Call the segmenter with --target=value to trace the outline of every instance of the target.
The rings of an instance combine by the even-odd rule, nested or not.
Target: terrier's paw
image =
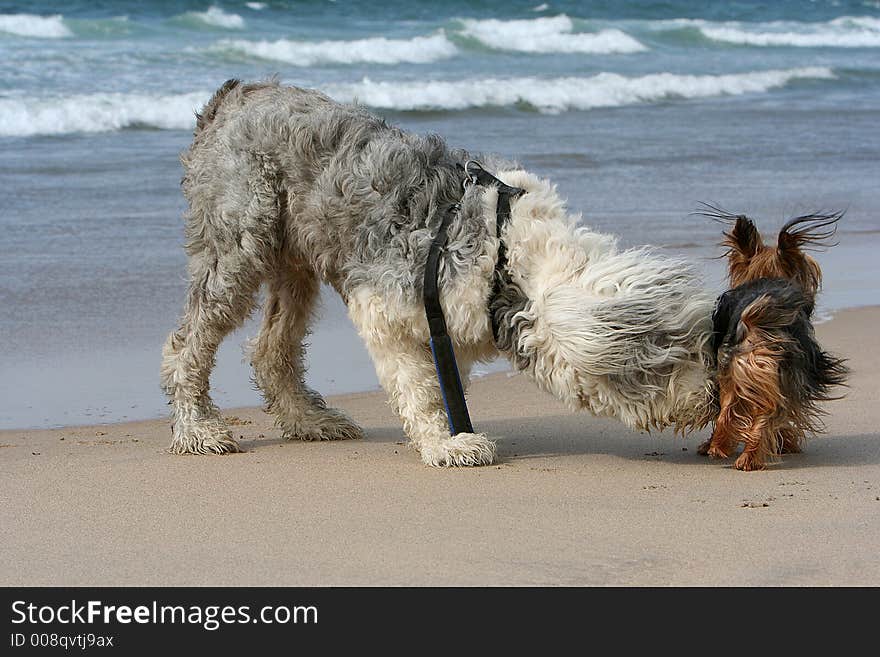
[[[724,449],[719,446],[715,445],[710,445],[707,451],[707,455],[711,458],[721,460],[726,459],[730,456]]]
[[[451,467],[488,465],[494,462],[496,451],[495,443],[487,438],[484,434],[460,433],[453,436],[428,443],[423,442],[419,445],[422,460],[425,464],[437,467]]]
[[[764,462],[757,458],[753,453],[743,452],[738,458],[735,463],[735,467],[737,470],[748,471],[762,470],[766,467]]]
[[[801,441],[797,438],[790,438],[786,437],[781,441],[781,445],[778,451],[782,454],[796,454],[802,452],[802,446]]]
[[[240,447],[225,424],[220,420],[210,419],[196,421],[184,422],[177,421],[172,428],[173,437],[169,451],[174,454],[217,454],[236,453],[241,451]]]
[[[335,409],[322,409],[320,413],[310,414],[304,419],[284,428],[282,434],[285,439],[292,440],[314,441],[333,440],[344,440],[359,439],[363,437],[362,429],[343,413]]]
[[[721,446],[714,444],[711,439],[709,439],[699,445],[697,449],[697,454],[704,456],[708,456],[714,459],[726,459],[729,455]]]

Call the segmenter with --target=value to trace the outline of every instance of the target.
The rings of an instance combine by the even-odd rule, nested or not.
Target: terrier
[[[744,215],[735,216],[712,206],[703,214],[734,225],[722,243],[726,248],[731,289],[719,298],[715,314],[715,324],[723,329],[717,332],[713,346],[717,354],[717,378],[720,410],[711,438],[698,448],[699,453],[717,458],[727,458],[740,442],[745,447],[734,464],[740,470],[761,470],[776,454],[800,452],[807,433],[821,432],[823,410],[818,403],[832,399],[831,388],[844,384],[848,370],[843,361],[824,351],[816,341],[811,320],[822,276],[818,262],[803,251],[805,247],[827,246],[843,213],[805,215],[791,220],[780,229],[775,246],[765,244],[753,221]]]

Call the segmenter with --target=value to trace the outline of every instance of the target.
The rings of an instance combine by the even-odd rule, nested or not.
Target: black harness
[[[453,204],[447,208],[430,248],[426,264],[423,289],[423,298],[430,334],[431,347],[451,435],[462,433],[474,433],[467,407],[454,353],[453,344],[448,332],[441,304],[438,278],[440,259],[448,240],[448,228],[460,210],[460,204]],[[499,241],[493,288],[493,296],[499,292],[503,279],[503,272],[507,264],[507,250],[501,239],[503,227],[509,219],[511,199],[519,197],[525,190],[507,185],[488,172],[478,163],[471,160],[464,165],[465,185],[497,186],[498,198],[496,208],[496,234]],[[493,316],[492,321],[493,335],[497,336],[497,326]]]

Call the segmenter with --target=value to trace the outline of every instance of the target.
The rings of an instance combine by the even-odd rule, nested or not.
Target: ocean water
[[[745,2],[567,2],[450,0],[444,3],[311,1],[233,2],[12,2],[0,0],[0,365],[0,427],[35,427],[157,417],[167,410],[157,383],[161,344],[178,319],[185,287],[179,154],[190,141],[194,112],[226,78],[259,79],[277,74],[284,83],[320,88],[340,101],[359,101],[409,130],[442,134],[455,146],[498,153],[552,179],[585,223],[618,234],[624,245],[652,244],[700,263],[711,288],[720,290],[719,226],[692,214],[702,200],[754,216],[769,232],[791,216],[815,210],[846,209],[837,247],[818,255],[827,275],[820,311],[880,302],[877,259],[880,234],[880,2],[873,0]],[[326,291],[310,348],[310,383],[326,394],[376,387],[371,364],[338,299]],[[216,400],[224,406],[258,403],[240,345],[257,330],[252,321],[222,346],[213,380]]]

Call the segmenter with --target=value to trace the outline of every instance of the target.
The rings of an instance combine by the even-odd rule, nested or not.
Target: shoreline
[[[407,585],[592,585],[684,586],[879,585],[880,499],[880,358],[875,339],[880,307],[844,311],[816,329],[823,347],[849,359],[853,371],[845,398],[826,404],[828,432],[808,440],[804,453],[785,456],[764,471],[746,473],[733,470],[733,460],[711,461],[695,452],[706,431],[682,437],[667,433],[634,433],[616,421],[572,413],[521,376],[492,375],[474,382],[469,402],[475,426],[498,442],[498,463],[480,468],[440,469],[422,465],[380,392],[364,392],[330,398],[365,428],[364,440],[324,443],[286,442],[259,408],[225,409],[245,452],[223,456],[175,456],[168,454],[169,428],[166,420],[71,428],[0,432],[2,522],[7,538],[0,546],[0,585],[266,586]]]
[[[10,432],[61,430],[123,426],[153,421],[163,421],[165,417],[153,415],[130,419],[91,423],[53,424],[48,426],[32,426],[0,428],[0,439],[4,433]],[[855,312],[865,310],[880,309],[880,305],[874,304],[869,304],[858,306],[827,310],[818,307],[818,320],[813,322],[816,328],[830,323],[841,313]],[[336,403],[343,403],[346,399],[363,395],[385,394],[379,385],[366,389],[329,395],[325,395],[326,401],[332,405]],[[519,376],[519,374],[510,369],[501,369],[476,375],[472,374],[472,383],[479,381],[496,379],[500,377]],[[224,413],[234,415],[261,411],[262,405],[232,405],[225,408]],[[473,369],[477,370],[487,365],[478,365]],[[496,362],[503,360],[499,358]]]

